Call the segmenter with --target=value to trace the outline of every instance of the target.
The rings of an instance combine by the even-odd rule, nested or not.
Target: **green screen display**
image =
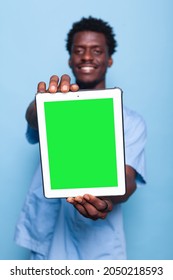
[[[118,184],[116,156],[116,144],[114,124],[113,98],[104,98],[102,99],[93,99],[66,101],[46,102],[44,104],[48,153],[50,175],[51,189],[91,188],[104,187],[108,186],[109,187],[117,186]]]

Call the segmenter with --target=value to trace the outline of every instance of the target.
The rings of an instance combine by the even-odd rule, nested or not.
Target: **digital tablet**
[[[123,122],[122,97],[122,91],[118,88],[113,89],[82,91],[65,93],[57,93],[53,94],[47,93],[40,93],[36,94],[36,102],[38,122],[39,138],[42,173],[44,193],[46,198],[73,197],[86,194],[91,194],[95,196],[113,196],[125,194],[125,172],[124,149]]]

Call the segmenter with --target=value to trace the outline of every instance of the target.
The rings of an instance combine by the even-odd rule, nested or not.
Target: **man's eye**
[[[95,49],[94,52],[97,56],[98,55],[102,54],[102,51],[99,49]]]
[[[81,49],[77,49],[74,51],[76,52],[74,53],[79,55],[83,53],[83,50]]]

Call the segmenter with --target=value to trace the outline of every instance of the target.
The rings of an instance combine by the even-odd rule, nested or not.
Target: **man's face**
[[[76,78],[76,82],[79,84],[80,88],[90,88],[101,89],[105,88],[105,76],[107,68],[112,65],[112,59],[113,58],[109,57],[107,43],[106,45],[106,40],[104,34],[91,31],[82,31],[75,34],[73,40],[71,55],[69,60],[69,64]]]

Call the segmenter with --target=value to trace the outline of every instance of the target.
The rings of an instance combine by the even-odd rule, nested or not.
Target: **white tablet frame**
[[[45,197],[49,198],[68,197],[73,197],[86,194],[86,193],[91,194],[97,196],[111,196],[124,195],[126,190],[125,173],[125,160],[124,141],[123,118],[122,89],[118,88],[112,88],[114,89],[97,90],[70,92],[66,94],[58,92],[54,94],[46,93],[36,93],[36,103],[38,123],[39,136],[40,152],[41,163],[42,169],[42,174],[44,193]],[[44,106],[44,102],[51,102],[77,100],[96,99],[100,99],[103,98],[112,98],[114,106],[114,118],[116,138],[116,157],[118,180],[118,186],[112,187],[107,186],[103,187],[91,188],[57,189],[51,189],[50,184],[50,175],[47,145],[46,126],[45,121]]]

